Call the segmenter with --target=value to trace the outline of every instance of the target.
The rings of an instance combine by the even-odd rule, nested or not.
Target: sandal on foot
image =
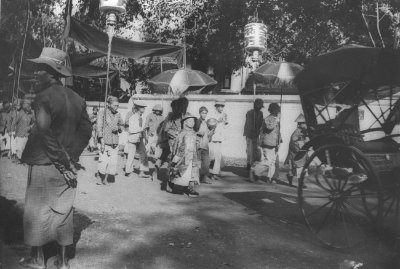
[[[25,268],[38,269],[46,269],[46,266],[37,263],[34,258],[30,257],[28,258],[23,258],[19,261],[19,265]]]

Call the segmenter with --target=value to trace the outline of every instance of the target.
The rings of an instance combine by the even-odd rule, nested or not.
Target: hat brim
[[[216,103],[215,106],[225,106],[225,104],[223,103]]]
[[[183,122],[188,119],[193,118],[194,119],[198,119],[194,116],[190,116],[192,117],[187,117],[182,119],[181,122]]]
[[[134,104],[135,107],[143,108],[147,107],[147,105],[139,104]],[[153,110],[154,110],[154,109],[153,108]]]
[[[27,60],[29,61],[38,64],[44,64],[48,66],[63,77],[68,77],[72,76],[72,72],[65,66],[60,65],[50,60],[42,58],[38,57],[40,58],[28,59]]]

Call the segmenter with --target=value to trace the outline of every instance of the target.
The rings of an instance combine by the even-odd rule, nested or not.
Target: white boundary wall
[[[225,111],[228,115],[228,122],[226,140],[223,146],[223,152],[224,156],[236,158],[246,158],[246,142],[243,133],[246,112],[253,108],[254,97],[247,95],[188,95],[189,103],[188,111],[194,115],[199,116],[198,110],[202,106],[208,107],[209,112],[214,110],[214,103],[217,98],[222,98],[226,100]],[[283,142],[281,145],[279,152],[280,161],[284,161],[287,154],[290,137],[297,125],[294,121],[302,111],[300,100],[299,96],[295,95],[283,96],[282,105],[281,131]],[[161,104],[164,109],[163,115],[166,116],[170,110],[170,101],[178,97],[163,95],[135,95],[133,98],[141,100],[148,105],[144,116],[151,112],[152,108],[155,104]],[[362,130],[369,128],[374,119],[372,115],[366,108],[361,106],[358,111],[363,111],[360,121],[360,126]],[[257,95],[256,97],[264,100],[264,107],[263,112],[265,117],[269,114],[267,109],[269,104],[273,102],[280,103],[280,95]],[[132,108],[132,100],[127,104],[120,103],[119,111],[125,120],[125,114]],[[368,140],[378,138],[384,136],[383,132],[367,133],[363,139]],[[380,110],[379,103],[370,103],[371,109],[379,114]],[[91,107],[99,105],[99,102],[87,102],[89,113],[91,112]],[[126,134],[122,133],[120,139],[120,144],[126,143]],[[386,110],[384,105],[382,110]]]
[[[253,96],[243,95],[187,95],[189,102],[188,112],[197,116],[199,115],[198,111],[201,106],[207,107],[210,112],[214,110],[214,103],[217,98],[222,98],[226,100],[225,111],[227,113],[229,123],[226,132],[226,140],[223,145],[223,152],[224,156],[238,158],[246,158],[246,141],[243,135],[245,119],[245,116],[248,110],[252,109],[254,100]],[[283,96],[282,103],[282,115],[281,130],[283,142],[279,151],[280,160],[284,161],[287,154],[290,137],[297,125],[294,121],[301,112],[300,100],[298,96]],[[164,109],[163,115],[166,116],[170,110],[170,101],[178,97],[163,95],[135,95],[133,99],[139,99],[148,105],[144,116],[151,112],[152,107],[156,104],[161,104]],[[263,112],[265,117],[269,114],[267,109],[269,104],[273,102],[280,103],[280,96],[272,95],[257,95],[256,97],[264,100],[264,107]],[[132,108],[132,101],[127,104],[120,103],[119,111],[125,120],[125,114]],[[91,114],[91,107],[99,105],[99,102],[87,102]],[[126,134],[122,133],[120,139],[120,144],[124,144],[126,140]]]

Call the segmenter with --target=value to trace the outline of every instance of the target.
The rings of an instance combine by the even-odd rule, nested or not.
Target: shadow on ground
[[[1,211],[0,226],[1,238],[5,244],[9,244],[7,245],[22,243],[23,241],[23,231],[22,227],[23,223],[22,219],[23,213],[23,208],[17,204],[16,200],[9,200],[0,195],[0,213]]]
[[[209,204],[199,198],[198,200],[190,199],[176,203],[184,209],[173,217],[169,214],[149,215],[145,214],[136,216],[135,221],[124,219],[111,223],[102,223],[102,231],[95,231],[109,237],[101,239],[102,244],[80,247],[76,262],[81,265],[90,259],[92,264],[84,265],[88,268],[96,268],[95,260],[99,260],[105,253],[113,255],[106,259],[107,263],[101,264],[101,268],[111,268],[190,269],[234,268],[238,269],[247,268],[294,268],[293,264],[297,264],[297,268],[337,268],[337,253],[330,255],[326,252],[323,261],[314,255],[321,255],[318,248],[307,246],[303,239],[293,236],[286,232],[287,227],[282,227],[278,225],[270,226],[246,215],[238,214],[224,214],[224,205]],[[323,266],[327,261],[335,266]],[[195,203],[203,204],[200,208]],[[109,216],[110,220],[118,217]]]
[[[376,253],[386,253],[387,249],[379,244],[348,251],[335,251],[322,247],[309,234],[303,222],[293,196],[263,191],[253,191],[251,192],[227,193],[223,195],[232,201],[243,205],[248,214],[233,211],[223,203],[209,202],[205,196],[197,199],[178,199],[170,206],[176,206],[182,209],[173,215],[169,212],[153,214],[139,214],[133,219],[118,215],[107,215],[107,220],[103,220],[96,233],[108,236],[104,238],[96,238],[97,244],[81,245],[75,263],[86,268],[96,268],[96,261],[103,257],[102,268],[125,268],[178,269],[191,268],[195,269],[230,268],[264,268],[316,268],[337,269],[339,263],[346,259],[358,260],[368,264],[367,268],[385,268],[382,263],[388,263],[387,256]],[[271,217],[280,221],[270,221]],[[251,215],[260,214],[259,218]]]
[[[290,222],[304,225],[304,221],[301,215],[297,201],[297,197],[285,194],[273,192],[263,191],[251,191],[249,192],[235,192],[225,193],[224,196],[238,203],[243,205],[248,208],[254,210],[258,214],[265,217],[273,218],[281,220],[285,222]]]

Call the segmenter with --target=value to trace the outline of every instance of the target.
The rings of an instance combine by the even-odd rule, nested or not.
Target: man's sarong
[[[42,246],[50,242],[55,241],[62,246],[72,245],[73,241],[73,204],[75,197],[76,189],[72,188],[67,185],[63,175],[56,169],[54,165],[33,165],[29,167],[28,183],[25,200],[24,219],[24,236],[25,243],[31,246]]]

